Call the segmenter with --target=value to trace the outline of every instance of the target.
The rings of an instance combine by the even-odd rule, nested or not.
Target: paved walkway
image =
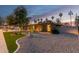
[[[5,41],[2,30],[0,30],[0,53],[8,53],[8,51]]]
[[[77,35],[65,34],[59,34],[59,35],[44,33],[33,33],[31,37],[26,37],[21,40],[18,41],[19,45],[20,43],[20,49],[16,52],[19,53],[47,53],[54,52],[52,53],[56,52],[55,53],[61,52],[62,53],[67,52],[65,53],[69,52],[67,53],[72,52],[79,52],[79,40]]]

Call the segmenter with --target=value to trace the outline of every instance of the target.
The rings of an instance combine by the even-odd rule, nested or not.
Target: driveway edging
[[[23,38],[27,36],[25,36],[23,37],[22,37],[16,40],[16,43],[18,47],[17,48],[13,53],[15,53],[19,50],[20,46],[20,43],[19,45],[18,40],[19,40]]]
[[[12,53],[15,53],[19,50],[20,46],[18,42],[18,40],[23,39],[21,38],[20,38],[16,40],[17,49]]]

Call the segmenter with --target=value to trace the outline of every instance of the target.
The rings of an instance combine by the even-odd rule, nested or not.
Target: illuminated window
[[[49,25],[47,25],[47,31],[50,32],[51,30],[51,26]]]

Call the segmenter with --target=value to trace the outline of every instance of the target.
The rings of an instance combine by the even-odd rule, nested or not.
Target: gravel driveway
[[[67,34],[59,34],[59,35],[44,33],[32,33],[32,36],[28,37],[26,37],[18,41],[19,45],[20,43],[20,49],[16,52],[19,53],[71,53],[75,52],[75,53],[79,52],[79,40],[77,35]]]

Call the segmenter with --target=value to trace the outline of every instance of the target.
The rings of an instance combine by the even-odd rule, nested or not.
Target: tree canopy
[[[23,26],[27,25],[29,22],[29,20],[27,16],[27,12],[26,8],[23,7],[25,6],[18,6],[11,15],[7,16],[7,21],[8,25],[20,26],[18,27],[23,28]]]
[[[16,25],[16,21],[13,16],[14,15],[11,15],[7,16],[7,21],[8,25]]]
[[[27,24],[29,20],[28,21],[27,14],[27,10],[22,6],[18,6],[14,11],[14,17],[15,15],[16,22],[19,27],[21,27],[26,24]]]

